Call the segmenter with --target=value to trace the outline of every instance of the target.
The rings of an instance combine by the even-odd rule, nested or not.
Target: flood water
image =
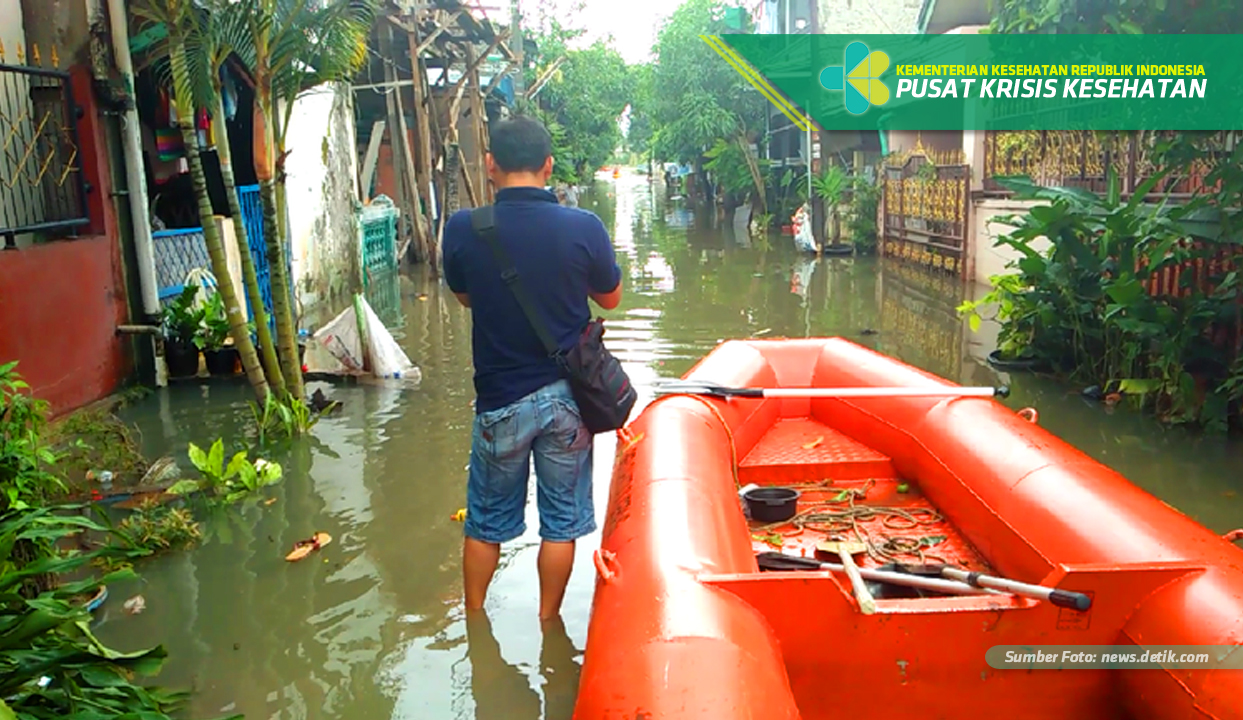
[[[140,565],[141,580],[118,588],[98,615],[98,635],[121,650],[162,643],[172,656],[159,682],[195,690],[191,718],[242,712],[248,719],[568,719],[572,711],[595,578],[590,557],[599,537],[583,541],[563,610],[565,632],[542,635],[537,618],[537,515],[529,503],[527,536],[507,546],[487,604],[491,626],[465,626],[460,575],[461,525],[450,518],[464,503],[472,398],[469,314],[444,287],[420,275],[373,279],[367,297],[424,373],[420,389],[403,391],[370,385],[312,384],[344,404],[344,412],[322,420],[311,439],[270,453],[285,467],[285,481],[268,492],[276,502],[205,523],[206,540],[194,549]],[[724,338],[843,336],[963,384],[1011,384],[1008,406],[1037,408],[1041,424],[1218,533],[1243,525],[1237,469],[1238,445],[1164,428],[1126,408],[1108,409],[1080,399],[1074,389],[1032,376],[996,374],[982,359],[993,349],[988,328],[974,335],[953,312],[965,292],[957,283],[877,259],[810,259],[795,254],[789,237],[774,236],[768,249],[736,236],[731,228],[711,229],[641,175],[599,181],[582,202],[612,227],[627,291],[621,307],[607,314],[609,346],[623,359],[646,404],[652,378],[680,376]],[[151,456],[184,452],[187,441],[206,446],[218,437],[238,438],[250,420],[247,387],[242,382],[169,387],[129,411]],[[603,517],[613,450],[612,436],[601,435],[595,454],[597,517]],[[293,543],[318,531],[330,533],[334,542],[298,564],[283,561]],[[146,612],[128,617],[120,604],[134,593],[145,596]]]

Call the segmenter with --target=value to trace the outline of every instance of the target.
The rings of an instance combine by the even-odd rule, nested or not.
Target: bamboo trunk
[[[296,333],[293,319],[289,277],[286,268],[284,246],[284,224],[281,220],[280,207],[277,198],[276,182],[269,180],[261,183],[260,190],[264,211],[265,248],[270,271],[273,312],[276,319],[277,343],[282,370],[285,375],[288,392],[296,398],[302,399],[305,393],[298,353]]]
[[[269,265],[273,313],[276,329],[276,342],[279,360],[288,393],[298,399],[305,399],[305,390],[298,350],[296,328],[293,319],[291,294],[284,249],[286,233],[284,206],[277,193],[283,194],[284,172],[284,153],[283,132],[276,130],[281,124],[275,113],[276,109],[271,92],[270,74],[265,64],[260,63],[256,78],[257,112],[256,141],[256,170],[260,184],[260,194],[264,215],[265,254]]]
[[[268,381],[277,394],[285,392],[286,387],[263,300],[251,251],[247,229],[244,221],[231,160],[231,150],[221,94],[217,87],[215,112],[219,120],[217,127],[217,149],[223,182],[225,186],[240,254],[246,292],[253,312],[259,349]]]
[[[266,400],[270,393],[270,388],[248,331],[246,316],[241,310],[229,272],[225,251],[215,222],[204,172],[198,150],[194,121],[194,104],[192,100],[192,86],[186,53],[185,38],[174,37],[170,59],[172,67],[178,118],[177,123],[181,132],[197,201],[205,242],[219,291],[229,319],[230,333],[238,350],[249,381],[261,402]]]

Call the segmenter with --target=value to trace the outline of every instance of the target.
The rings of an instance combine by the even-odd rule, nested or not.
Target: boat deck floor
[[[798,418],[778,421],[739,464],[739,482],[798,489],[802,492],[794,520],[777,524],[750,522],[755,552],[775,551],[840,563],[838,556],[817,552],[817,545],[832,538],[868,544],[868,553],[853,556],[858,566],[877,567],[892,563],[908,565],[947,564],[982,572],[992,572],[983,557],[920,491],[917,481],[898,477],[890,458],[812,419]]]

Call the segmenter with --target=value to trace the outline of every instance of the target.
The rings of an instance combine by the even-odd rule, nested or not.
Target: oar
[[[977,587],[996,590],[1047,601],[1056,606],[1082,611],[1086,611],[1091,607],[1092,601],[1090,597],[1082,593],[1052,588],[1044,586],[1024,583],[962,570],[942,565],[940,572],[943,577],[965,583]]]
[[[864,568],[859,568],[859,573],[866,579],[957,594],[974,594],[973,587],[988,593],[1007,593],[1047,601],[1058,607],[1085,611],[1091,607],[1091,598],[1082,593],[1034,585],[939,565],[938,570],[948,581]],[[843,572],[844,566],[821,562],[815,559],[791,556],[775,552],[765,552],[758,555],[757,560],[761,566],[773,570],[827,570]]]
[[[859,575],[868,580],[928,590],[941,593],[963,595],[1002,594],[997,591],[981,588],[960,582],[935,578],[921,577],[916,575],[857,567]],[[845,572],[844,565],[821,562],[817,559],[793,556],[778,552],[762,552],[757,555],[757,561],[761,568],[776,571],[822,571]]]
[[[931,397],[953,398],[962,397],[1008,397],[1010,393],[1009,387],[868,387],[824,388],[741,388],[724,386],[713,383],[691,380],[659,380],[651,383],[656,395],[681,394],[752,398],[873,398],[900,397],[904,398]]]

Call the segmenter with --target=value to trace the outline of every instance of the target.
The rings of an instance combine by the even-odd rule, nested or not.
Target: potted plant
[[[217,290],[210,297],[204,308],[205,312],[202,325],[198,337],[198,342],[203,351],[205,363],[209,373],[213,376],[231,376],[237,374],[240,361],[240,354],[236,348],[230,344],[230,325],[221,294]]]
[[[831,242],[822,248],[825,254],[839,255],[853,253],[853,245],[844,245],[840,243],[840,222],[839,209],[849,189],[851,178],[841,166],[831,164],[822,175],[812,178],[813,188],[819,198],[824,202],[825,214],[825,236]]]
[[[195,302],[198,286],[193,283],[185,287],[180,295],[164,307],[165,356],[170,377],[191,377],[198,374],[200,349],[198,345],[199,335],[204,316],[204,309],[197,306]]]

